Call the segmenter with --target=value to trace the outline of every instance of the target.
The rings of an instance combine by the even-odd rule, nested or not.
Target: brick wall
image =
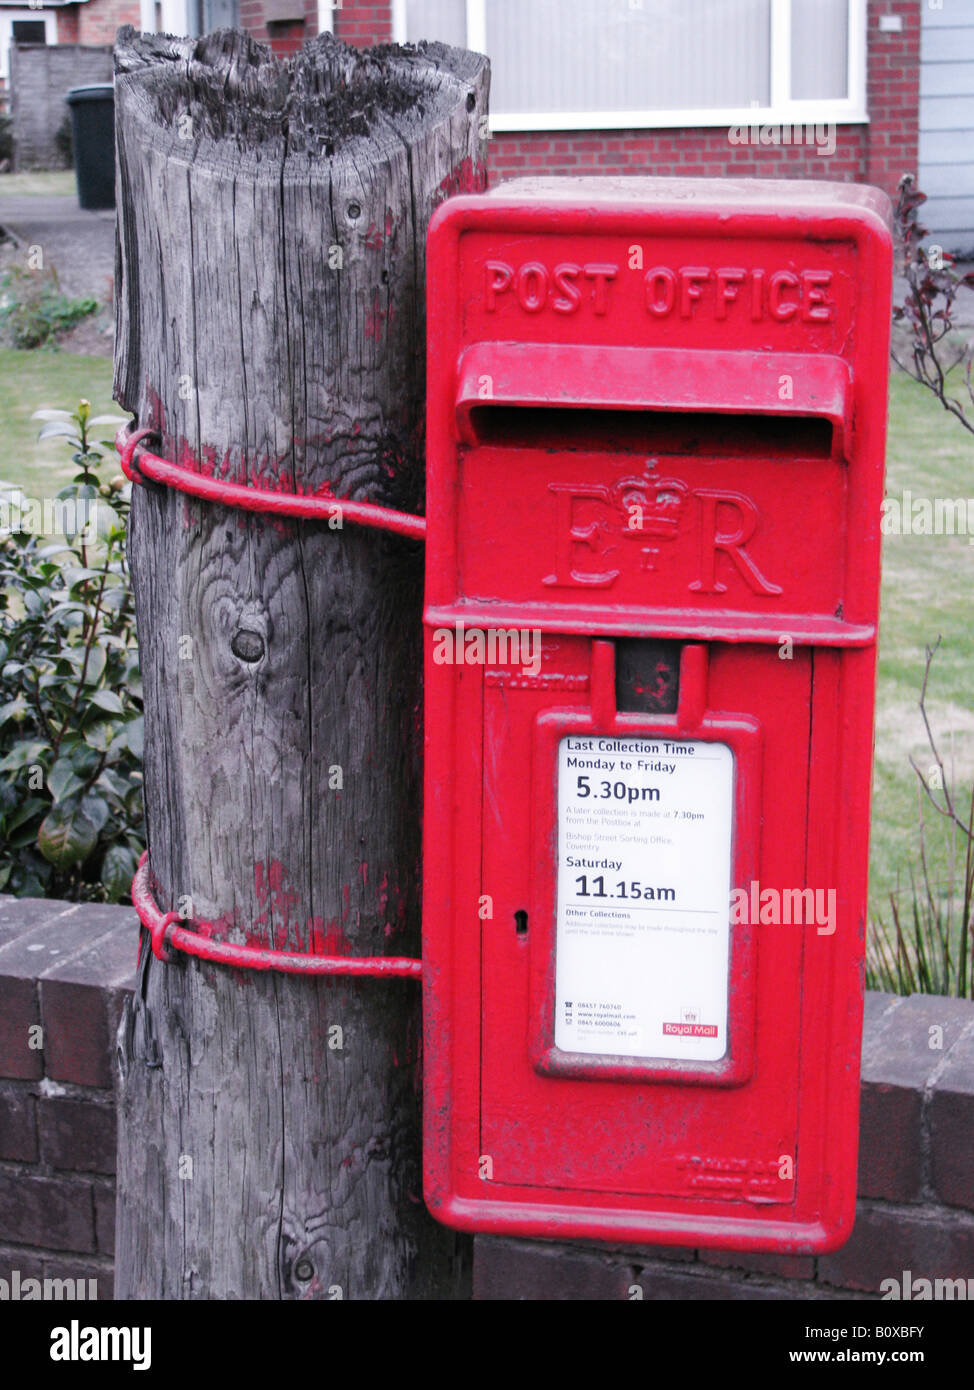
[[[796,144],[773,146],[729,143],[727,128],[692,128],[649,131],[521,132],[495,134],[490,143],[489,164],[492,183],[524,175],[635,174],[665,176],[807,178],[841,181],[864,181],[869,136],[866,127],[852,125],[837,127],[834,154],[819,154],[814,145]]]
[[[267,43],[279,57],[298,51],[305,40],[317,35],[317,0],[259,0],[240,0],[240,26],[261,42]],[[286,14],[289,18],[274,18],[273,16]]]
[[[841,1250],[817,1258],[671,1249],[611,1250],[591,1245],[550,1243],[480,1236],[475,1239],[474,1298],[479,1300],[642,1299],[649,1301],[881,1298],[883,1281],[911,1272],[912,1280],[974,1278],[974,1002],[930,996],[899,997],[869,992],[866,1002],[862,1063],[861,1120],[857,1219],[851,1238]]]
[[[917,168],[920,26],[921,0],[868,0],[867,97],[870,124],[838,126],[834,153],[824,154],[812,144],[768,146],[730,143],[727,128],[691,128],[654,130],[498,133],[491,141],[490,181],[530,174],[632,174],[814,178],[875,183],[894,196],[899,176]],[[393,32],[390,0],[345,0],[334,12],[334,32],[345,41],[360,46],[390,41]],[[266,0],[244,0],[241,22],[246,27],[259,26]],[[902,32],[879,32],[879,15],[900,15]],[[263,38],[266,32],[257,27],[253,31]]]
[[[75,44],[79,42],[79,13],[80,5],[66,5],[56,10],[57,44]]]
[[[55,136],[70,111],[64,98],[71,87],[112,81],[113,65],[110,47],[86,47],[75,45],[18,45],[11,48],[11,108],[16,170],[64,167],[64,162],[55,142]]]
[[[816,1259],[655,1248],[614,1250],[603,1246],[479,1237],[475,1241],[474,1294],[475,1299],[732,1299],[879,1298],[881,1282],[910,1270],[914,1278],[968,1278],[974,1269],[974,1003],[937,997],[867,994],[864,1037],[858,1217],[852,1238],[842,1250]],[[115,1147],[115,1119],[112,1080],[114,1034],[125,992],[132,986],[138,928],[132,910],[0,897],[0,1277],[98,1279],[99,1297],[111,1297]]]
[[[379,0],[342,0],[341,7],[335,10],[333,23],[336,36],[348,43],[358,46],[367,46],[391,41],[393,36],[392,23],[392,7],[390,3]]]
[[[113,1283],[115,1136],[112,1064],[114,1034],[125,991],[132,987],[138,924],[131,909],[10,898],[0,896],[0,1278],[47,1279],[97,1280],[97,1297],[111,1299]]]
[[[870,118],[866,165],[861,178],[882,187],[892,194],[902,173],[917,171],[921,32],[921,0],[870,0],[868,8],[869,40],[867,63],[867,108]],[[886,13],[901,16],[902,32],[879,33],[879,16]]]
[[[88,4],[78,6],[78,35],[80,43],[89,45],[98,44],[114,44],[116,32],[121,25],[130,24],[137,29],[141,28],[141,12],[139,0],[89,0]]]

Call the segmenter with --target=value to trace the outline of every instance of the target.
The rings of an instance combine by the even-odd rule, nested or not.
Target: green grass
[[[76,195],[76,181],[73,169],[64,171],[42,171],[0,175],[0,209],[4,195]]]
[[[75,355],[54,351],[20,351],[0,348],[0,481],[20,485],[29,497],[52,497],[78,472],[62,437],[37,441],[40,422],[31,419],[32,411],[43,408],[74,409],[82,397],[90,400],[93,414],[124,414],[111,398],[113,368],[111,359]],[[103,477],[119,472],[116,459],[101,470]]]
[[[971,601],[974,549],[968,536],[885,535],[884,540],[871,856],[871,902],[888,919],[888,893],[909,884],[909,870],[918,860],[918,785],[910,757],[926,772],[932,762],[918,706],[925,662],[925,647],[943,638],[932,672],[926,705],[947,771],[968,806],[974,772],[974,630]],[[974,436],[943,410],[933,395],[897,371],[892,376],[887,461],[887,496],[899,498],[905,490],[931,498],[974,498]],[[928,831],[928,858],[933,879],[946,879],[950,868],[949,839],[936,812],[926,802],[921,809]]]
[[[879,666],[871,857],[871,900],[874,909],[887,907],[887,893],[909,883],[909,871],[917,857],[917,781],[909,761],[911,753],[925,769],[930,763],[917,702],[924,670],[924,647],[944,638],[935,664],[928,705],[945,760],[960,789],[974,781],[974,626],[971,599],[974,553],[967,536],[947,537],[885,536]],[[56,438],[39,443],[31,411],[45,407],[72,408],[83,395],[91,401],[93,413],[121,413],[111,398],[112,362],[60,353],[0,351],[0,479],[21,485],[30,496],[53,496],[75,471],[62,444]],[[974,437],[943,411],[932,395],[896,371],[891,381],[887,492],[896,498],[907,488],[917,497],[974,497]],[[945,878],[949,869],[949,846],[933,810],[923,809],[931,832],[933,878]],[[114,459],[101,470],[105,476],[118,471]]]

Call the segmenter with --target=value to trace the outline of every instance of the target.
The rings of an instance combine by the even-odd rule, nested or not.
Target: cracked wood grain
[[[423,510],[424,246],[428,218],[447,190],[484,185],[487,60],[436,44],[358,52],[324,35],[285,61],[233,30],[191,41],[122,30],[116,45],[118,208],[115,395],[125,408],[160,434],[160,453],[239,483],[311,491],[329,482],[336,494],[411,511]],[[225,936],[281,949],[412,955],[420,954],[422,551],[417,543],[369,530],[266,518],[204,503],[150,484],[135,489],[129,541],[145,692],[145,800],[152,873],[158,902],[219,923]],[[117,1298],[451,1298],[466,1294],[469,1243],[435,1225],[422,1204],[419,1113],[420,996],[415,981],[313,979],[240,971],[181,957],[145,966],[137,1015],[127,1010],[120,1027]]]

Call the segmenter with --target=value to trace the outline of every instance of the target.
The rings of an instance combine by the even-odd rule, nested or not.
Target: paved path
[[[26,245],[38,244],[42,247],[46,264],[55,266],[63,291],[72,298],[91,294],[101,302],[109,298],[109,281],[114,273],[115,210],[111,209],[95,212],[80,210],[76,196],[44,195],[2,195],[0,199],[0,225],[13,233]]]

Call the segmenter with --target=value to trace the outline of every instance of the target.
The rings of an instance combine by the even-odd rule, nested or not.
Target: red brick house
[[[0,75],[7,76],[9,47],[12,42],[57,44],[78,43],[86,45],[109,44],[113,42],[116,30],[121,24],[130,23],[138,26],[141,18],[139,0],[45,0],[41,3],[28,4],[23,0],[0,0]]]
[[[283,53],[325,27],[355,45],[436,38],[487,52],[492,61],[491,168],[494,179],[529,173],[633,173],[807,177],[872,182],[892,193],[902,172],[917,170],[921,0],[517,0],[334,0],[239,0],[241,25]]]
[[[486,51],[492,60],[491,167],[493,180],[525,173],[633,173],[807,177],[873,182],[893,193],[901,173],[917,169],[922,0],[517,0],[272,0],[77,0],[28,8],[18,0],[0,0],[0,76],[5,68],[5,43],[27,24],[44,27],[45,42],[108,43],[122,22],[150,31],[195,34],[236,23],[284,54],[326,28],[355,45],[434,38]]]

